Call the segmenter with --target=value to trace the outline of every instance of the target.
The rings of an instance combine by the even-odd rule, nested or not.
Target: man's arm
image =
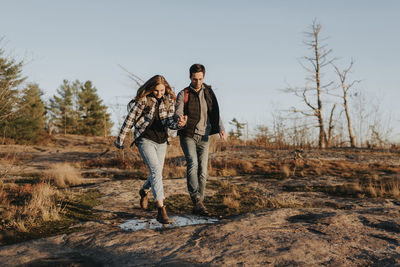
[[[183,89],[178,95],[176,99],[175,108],[175,116],[178,117],[182,115],[184,115],[184,103],[185,93]]]
[[[227,138],[227,137],[223,123],[221,119],[221,116],[219,119],[219,134],[221,139],[226,140]]]
[[[223,123],[221,119],[221,117],[219,117],[219,132],[220,132],[224,131],[225,133],[225,129]]]

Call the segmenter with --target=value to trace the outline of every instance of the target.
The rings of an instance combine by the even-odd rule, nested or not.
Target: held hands
[[[187,122],[188,116],[186,115],[180,115],[178,119],[178,126],[181,127],[185,126]]]

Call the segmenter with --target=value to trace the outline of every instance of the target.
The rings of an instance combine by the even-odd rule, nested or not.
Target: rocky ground
[[[245,212],[224,213],[222,217],[215,211],[212,216],[219,219],[217,223],[164,228],[161,224],[158,228],[133,231],[124,230],[118,225],[130,219],[150,220],[156,216],[156,210],[144,211],[139,209],[138,191],[143,181],[143,177],[126,177],[122,179],[107,177],[107,171],[114,174],[120,170],[112,168],[96,168],[83,170],[88,174],[102,173],[94,177],[87,177],[98,181],[74,190],[98,189],[102,194],[101,203],[93,209],[100,214],[99,220],[83,222],[72,227],[79,229],[74,232],[0,247],[0,261],[2,266],[157,266],[237,265],[254,266],[260,265],[273,266],[400,266],[400,201],[398,197],[351,197],[341,194],[334,194],[332,190],[315,190],[344,184],[349,177],[338,173],[334,175],[321,169],[309,177],[305,171],[299,175],[289,166],[289,174],[284,170],[282,175],[250,174],[210,177],[206,203],[212,206],[212,196],[219,194],[219,185],[237,188],[258,199],[263,199],[265,206]],[[26,156],[14,170],[39,171],[54,161],[80,161],[101,155],[105,150],[102,146],[85,149],[89,144],[82,143],[82,147],[77,146],[27,147],[16,146],[14,150],[20,149]],[[400,158],[398,152],[330,151],[318,153],[318,160],[352,162],[371,164],[386,162],[391,171],[386,172],[381,165],[377,172],[381,177],[399,175],[396,168],[400,166]],[[266,151],[260,148],[256,149],[216,152],[211,156],[212,160],[225,159],[229,156],[246,158],[256,166],[278,158],[290,159],[294,151]],[[178,196],[187,196],[185,178],[179,177],[164,180],[166,197],[172,201]],[[170,213],[171,217],[186,214],[190,208],[174,208]],[[301,158],[317,158],[311,151],[302,151]]]

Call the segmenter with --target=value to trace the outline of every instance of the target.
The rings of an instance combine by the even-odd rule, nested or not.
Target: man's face
[[[204,73],[202,72],[197,72],[192,74],[191,79],[190,77],[192,87],[198,90],[199,89],[201,89],[203,83],[204,77]]]

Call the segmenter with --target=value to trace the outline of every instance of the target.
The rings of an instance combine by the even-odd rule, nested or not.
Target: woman
[[[163,224],[171,223],[163,203],[164,197],[162,174],[168,138],[168,128],[175,130],[182,128],[186,124],[187,116],[180,116],[177,121],[174,115],[175,111],[175,103],[176,97],[168,83],[164,77],[160,75],[156,75],[150,79],[139,88],[136,96],[128,105],[128,114],[123,124],[118,137],[114,144],[118,148],[123,148],[124,139],[131,128],[135,126],[132,145],[136,144],[143,159],[149,171],[150,175],[139,191],[141,197],[140,202],[141,209],[147,209],[148,201],[148,193],[151,187],[158,209],[157,221]]]

